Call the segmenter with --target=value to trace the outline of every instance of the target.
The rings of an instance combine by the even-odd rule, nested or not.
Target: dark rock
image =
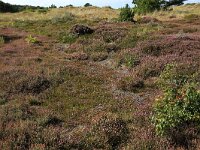
[[[95,31],[89,27],[82,25],[76,25],[72,27],[71,32],[72,34],[79,35],[91,34]]]

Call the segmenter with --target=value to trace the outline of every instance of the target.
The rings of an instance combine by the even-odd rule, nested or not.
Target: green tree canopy
[[[128,4],[126,4],[126,6],[122,8],[121,9],[120,16],[119,17],[120,21],[135,21],[133,20],[134,14],[134,13],[132,9],[130,8]]]
[[[165,8],[166,10],[166,8],[171,6],[174,5],[181,5],[187,0],[133,0],[133,4],[135,5],[135,8],[134,8],[137,13],[142,14],[143,14],[155,11],[156,10],[160,10],[161,8]]]

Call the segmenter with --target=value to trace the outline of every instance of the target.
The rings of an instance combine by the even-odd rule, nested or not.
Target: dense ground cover
[[[159,83],[167,64],[176,64],[176,71],[178,75],[183,74],[194,77],[195,82],[199,82],[200,60],[200,6],[196,4],[177,7],[167,12],[156,12],[149,14],[145,17],[135,15],[137,23],[116,21],[120,10],[108,8],[98,8],[94,7],[80,8],[69,7],[50,10],[46,12],[32,12],[26,11],[12,14],[8,13],[0,14],[0,131],[0,149],[126,149],[199,149],[199,128],[184,124],[180,129],[187,131],[182,136],[177,133],[176,140],[170,137],[157,135],[156,130],[152,122],[153,104],[157,96],[163,95]],[[95,33],[84,35],[75,35],[70,32],[74,24],[83,24],[92,28]]]

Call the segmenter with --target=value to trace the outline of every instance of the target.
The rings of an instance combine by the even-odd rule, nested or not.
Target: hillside
[[[0,13],[0,139],[0,149],[4,150],[11,149],[29,150],[58,149],[123,149],[128,150],[193,149],[200,149],[199,128],[188,122],[179,128],[173,130],[173,136],[169,137],[157,135],[152,121],[153,107],[156,99],[164,94],[158,83],[165,73],[166,67],[170,64],[176,65],[175,76],[185,75],[192,76],[196,83],[200,81],[200,4],[192,4],[176,7],[172,10],[155,12],[144,16],[135,16],[136,23],[128,22],[118,22],[117,20],[120,10],[112,9],[108,7],[103,8],[93,7],[67,7],[63,8],[27,10],[16,13]],[[93,32],[89,34],[74,34],[76,24],[90,27]],[[183,134],[179,134],[178,129]]]

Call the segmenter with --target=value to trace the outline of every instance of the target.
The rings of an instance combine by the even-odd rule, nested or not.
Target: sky
[[[1,1],[13,4],[27,5],[40,6],[50,6],[51,4],[55,4],[57,6],[65,6],[71,4],[75,6],[82,6],[86,3],[91,3],[92,5],[99,6],[110,6],[114,8],[119,8],[124,6],[128,3],[131,7],[132,3],[131,4],[132,0],[3,0]],[[193,3],[194,2],[199,2],[200,4],[200,0],[188,0],[187,2]]]

